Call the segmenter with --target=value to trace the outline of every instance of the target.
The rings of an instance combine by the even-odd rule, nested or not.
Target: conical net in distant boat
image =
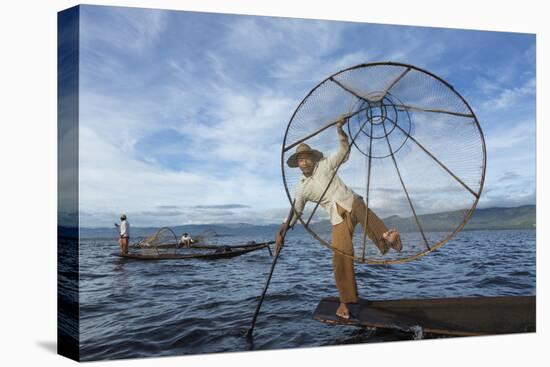
[[[313,88],[296,109],[287,127],[283,143],[281,161],[285,188],[289,201],[293,202],[296,188],[303,175],[298,168],[290,168],[286,163],[300,143],[306,143],[326,156],[338,150],[339,146],[335,125],[342,116],[349,118],[344,128],[349,138],[350,147],[349,160],[336,168],[335,172],[347,186],[362,197],[367,207],[383,220],[388,228],[397,228],[401,233],[403,248],[401,253],[390,251],[383,256],[358,223],[354,237],[354,259],[362,263],[385,264],[405,262],[426,254],[443,245],[462,229],[474,212],[483,187],[486,165],[486,152],[483,134],[476,116],[466,101],[449,83],[429,72],[411,65],[387,62],[357,65],[332,75]],[[331,226],[326,213],[317,203],[309,202],[298,221],[322,244],[339,253],[331,244]]]
[[[216,241],[216,237],[218,237],[217,233],[214,229],[208,228],[202,231],[202,232],[195,236],[192,236],[194,243],[201,243],[203,244],[208,242],[212,243]]]
[[[170,228],[166,227],[162,227],[155,232],[151,235],[143,239],[138,242],[138,247],[145,248],[156,248],[162,245],[175,245],[178,243],[178,239],[176,235]]]

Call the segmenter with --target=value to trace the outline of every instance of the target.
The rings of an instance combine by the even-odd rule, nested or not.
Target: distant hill
[[[465,227],[465,229],[536,229],[536,205],[527,205],[513,208],[497,208],[477,209],[471,219]]]
[[[472,217],[463,229],[467,230],[526,229],[535,229],[536,223],[536,205],[527,205],[513,208],[496,208],[476,209]],[[194,236],[207,231],[213,231],[219,236],[227,237],[240,235],[244,232],[248,235],[261,237],[269,233],[275,234],[280,224],[258,225],[245,223],[229,224],[207,224],[176,226],[170,228],[178,235],[187,232]],[[419,219],[425,231],[441,231],[454,230],[465,215],[465,211],[454,211],[423,215],[419,215]],[[418,230],[414,217],[404,218],[397,216],[393,216],[382,219],[389,228],[398,227],[402,232]],[[116,236],[116,228],[80,228],[81,237],[111,237]],[[132,234],[134,238],[147,236],[155,232],[159,227],[132,227]],[[312,224],[313,229],[317,232],[330,231],[330,222],[326,220]],[[303,226],[296,226],[295,231],[304,231]]]

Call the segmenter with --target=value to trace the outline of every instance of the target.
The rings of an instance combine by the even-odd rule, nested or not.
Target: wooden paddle
[[[279,255],[282,250],[284,246],[284,241],[287,233],[290,227],[289,225],[292,219],[294,212],[294,200],[293,202],[286,220],[287,225],[285,230],[282,235],[282,240],[281,245],[278,251],[276,249],[275,254],[268,277],[262,292],[261,297],[256,308],[252,321],[251,326],[246,332],[245,335],[247,338],[252,336],[256,321],[262,304],[264,299],[274,271],[275,266],[279,257]]]

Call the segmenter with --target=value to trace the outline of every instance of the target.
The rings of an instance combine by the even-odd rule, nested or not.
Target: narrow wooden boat
[[[213,249],[215,250],[223,247],[224,248],[240,249],[241,248],[255,247],[262,244],[273,244],[276,242],[274,241],[265,242],[257,243],[253,241],[245,244],[233,245],[225,245],[209,244],[195,243],[190,246],[183,246],[176,243],[167,243],[151,246],[141,245],[138,243],[131,246],[134,248],[138,248],[145,249],[149,248],[166,249],[184,248],[207,249]]]
[[[223,246],[209,247],[212,251],[207,252],[179,253],[161,253],[153,254],[127,253],[129,254],[113,253],[112,255],[129,259],[144,260],[155,260],[198,259],[210,259],[208,260],[230,258],[242,255],[247,253],[265,248],[269,249],[269,245],[273,243],[273,241],[269,242],[259,243],[254,244],[230,246]]]
[[[346,320],[336,316],[336,310],[339,304],[339,299],[334,297],[322,299],[314,313],[313,318],[326,323],[337,324],[344,324],[377,328],[416,332],[420,329],[423,333],[454,336],[488,335],[531,332],[536,332],[536,296],[506,296],[504,297],[480,297],[425,299],[392,300],[386,301],[373,301],[361,300],[356,304],[349,304],[351,318]]]

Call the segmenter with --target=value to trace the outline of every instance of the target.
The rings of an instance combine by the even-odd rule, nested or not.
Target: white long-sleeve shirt
[[[340,143],[340,149],[335,153],[319,161],[310,177],[302,176],[295,192],[295,209],[299,215],[301,215],[307,201],[318,202],[340,162],[345,162],[349,158],[347,141]],[[351,212],[354,199],[357,195],[352,190],[346,186],[337,174],[336,174],[321,201],[320,205],[328,212],[332,226],[340,223],[344,220],[338,213],[336,206],[338,204],[347,211]],[[294,225],[297,219],[295,214],[290,222],[290,226]]]
[[[126,220],[122,220],[120,226],[119,225],[120,232],[120,236],[123,237],[130,237],[130,225],[128,221]]]

